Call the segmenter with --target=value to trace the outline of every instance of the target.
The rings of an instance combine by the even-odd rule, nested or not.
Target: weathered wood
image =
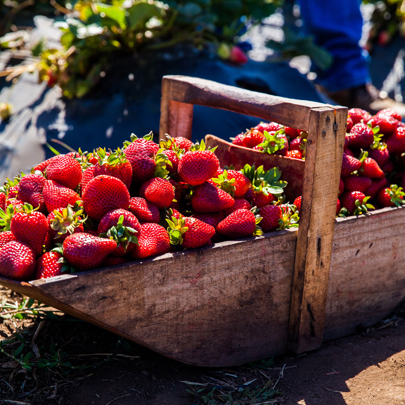
[[[270,121],[275,121],[281,124],[298,129],[309,130],[309,118],[311,109],[326,105],[320,103],[298,100],[284,98],[258,92],[255,92],[202,79],[190,77],[172,75],[174,76],[164,76],[162,80],[162,100],[161,105],[162,111],[162,115],[160,123],[160,139],[164,137],[165,132],[169,132],[172,137],[181,136],[171,129],[176,129],[176,126],[170,127],[170,108],[177,108],[170,105],[170,100],[193,105],[199,105],[231,111],[242,114],[253,116]]]
[[[319,348],[323,340],[323,335],[332,243],[335,221],[336,207],[346,126],[347,109],[342,107],[335,109],[325,107],[311,110],[309,133],[307,142],[305,170],[300,224],[297,243],[288,338],[290,349],[298,353]]]
[[[177,137],[181,136],[186,138],[191,139],[192,133],[193,105],[173,100],[170,97],[170,89],[171,85],[170,81],[162,80],[162,87],[161,112],[159,135],[160,133],[160,139],[165,139],[165,135],[168,134],[173,137]]]
[[[263,237],[219,243],[211,247],[174,254],[168,254],[152,259],[130,263],[113,268],[57,277],[24,283],[12,282],[18,290],[73,315],[121,335],[174,359],[194,365],[218,367],[244,363],[286,351],[288,317],[297,230],[289,230],[267,234]],[[10,286],[9,280],[0,279],[0,284]]]
[[[368,327],[388,316],[399,303],[405,299],[405,208],[387,208],[371,212],[364,216],[343,218],[337,219],[335,227],[326,313],[324,338],[328,340],[354,333],[359,325]]]
[[[275,154],[271,155],[262,153],[262,152],[232,144],[212,135],[206,135],[205,139],[206,145],[212,148],[217,147],[215,153],[219,160],[222,167],[233,165],[236,170],[240,170],[246,163],[258,167],[263,164],[264,169],[268,170],[274,167],[278,167],[282,172],[282,179],[288,182],[288,186],[285,190],[286,198],[292,202],[297,197],[302,195],[302,190],[305,166],[305,161],[299,159],[289,158]]]

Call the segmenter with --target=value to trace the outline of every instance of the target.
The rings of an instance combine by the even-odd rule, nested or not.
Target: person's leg
[[[367,63],[363,55],[362,49],[359,45],[362,33],[363,21],[358,0],[300,0],[300,7],[305,33],[314,37],[315,42],[329,51],[333,58],[332,66],[326,70],[319,69],[315,65],[313,70],[317,73],[317,77],[316,81],[329,91],[334,92],[352,87],[356,87],[370,82]]]

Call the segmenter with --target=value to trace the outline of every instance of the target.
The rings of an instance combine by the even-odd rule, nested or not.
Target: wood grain
[[[273,155],[266,154],[255,150],[235,145],[212,135],[206,135],[205,139],[206,145],[212,148],[217,147],[215,153],[219,160],[221,167],[233,165],[236,170],[240,170],[245,164],[255,165],[256,168],[263,164],[265,171],[277,166],[282,172],[282,179],[288,182],[285,192],[288,201],[293,202],[296,197],[302,195],[302,191],[305,167],[305,161],[273,154]]]
[[[188,135],[191,140],[191,131],[174,132],[178,128],[170,123],[171,109],[176,110],[169,101],[175,101],[184,104],[205,106],[257,117],[269,121],[275,121],[283,125],[307,131],[309,127],[309,118],[311,109],[326,106],[320,103],[284,98],[238,88],[199,78],[172,75],[162,77],[162,95],[161,108],[162,112],[160,124],[160,139],[167,132],[174,137]]]
[[[347,109],[342,107],[332,108],[324,107],[311,110],[310,125],[307,145],[301,216],[297,244],[294,274],[289,327],[289,348],[296,353],[300,353],[320,347],[323,340],[323,335],[331,253],[332,241],[334,230],[337,200],[347,116]]]

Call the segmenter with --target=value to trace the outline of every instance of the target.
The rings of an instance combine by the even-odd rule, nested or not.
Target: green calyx
[[[230,179],[228,179],[228,174],[227,170],[223,170],[225,171],[217,177],[211,179],[218,187],[225,191],[232,196],[234,196],[234,193],[236,189],[235,185],[236,181],[234,178]]]
[[[155,165],[156,163],[155,172],[155,177],[166,178],[168,177],[169,173],[170,172],[166,169],[168,164],[171,168],[173,166],[172,163],[168,157],[165,153],[163,153],[164,149],[159,149],[155,157]]]
[[[264,170],[263,166],[261,166],[256,170],[254,165],[251,166],[247,164],[240,171],[250,180],[252,185],[253,191],[260,192],[266,195],[272,194],[278,196],[283,193],[283,189],[287,186],[287,182],[280,179],[282,173],[279,168],[275,167],[267,171]]]
[[[124,217],[125,216],[121,215],[118,220],[117,225],[110,228],[107,232],[100,234],[100,237],[108,238],[114,240],[118,246],[124,246],[125,251],[127,250],[130,243],[138,244],[138,238],[134,235],[138,232],[131,227],[123,225]]]
[[[381,141],[384,135],[378,133],[379,129],[378,125],[377,127],[372,128],[372,130],[374,137],[373,142],[370,147],[372,149],[382,149],[386,148],[386,144],[385,143]],[[385,144],[385,148],[384,146]]]
[[[100,166],[104,165],[108,165],[114,167],[128,162],[128,161],[124,152],[121,148],[117,148],[113,153],[110,148],[110,152],[108,154],[105,148],[99,148],[94,152],[94,156],[96,156],[98,160],[98,162]]]
[[[2,232],[5,231],[10,231],[10,228],[11,220],[15,212],[14,206],[11,204],[9,204],[6,209],[5,211],[1,209],[0,210],[0,228]]]
[[[160,141],[159,146],[161,150],[173,150],[179,157],[186,152],[185,151],[184,149],[180,149],[175,143],[173,138],[168,134],[166,133],[165,135],[166,139]]]
[[[292,204],[284,204],[281,206],[282,212],[282,218],[278,220],[279,226],[276,230],[280,230],[299,227],[299,213],[296,206]]]
[[[54,219],[51,221],[50,226],[53,230],[57,232],[55,239],[56,239],[68,233],[73,234],[76,228],[83,224],[86,221],[87,217],[83,219],[81,216],[83,213],[83,209],[76,206],[74,207],[69,205],[60,212],[58,210],[54,210]]]
[[[396,206],[398,207],[402,206],[405,202],[403,199],[405,195],[405,194],[402,188],[397,185],[393,184],[387,189],[387,192],[390,197],[390,201]]]
[[[262,132],[265,138],[263,142],[258,145],[258,146],[263,148],[263,153],[273,154],[287,146],[287,142],[284,137],[278,137],[278,135],[283,134],[285,133],[283,129],[281,129],[272,134],[266,131]]]
[[[360,215],[364,214],[368,212],[368,210],[372,210],[376,208],[371,204],[369,204],[367,203],[370,198],[370,196],[368,196],[363,199],[363,202],[361,202],[357,199],[356,198],[355,205],[355,209],[353,214],[356,215]]]
[[[173,245],[181,245],[183,242],[183,235],[187,232],[189,228],[185,225],[185,221],[182,215],[178,220],[176,217],[172,216],[171,219],[165,219],[168,224],[168,226],[167,231],[169,235],[170,243]]]
[[[257,207],[253,207],[249,210],[255,215],[255,225],[256,223],[255,229],[253,233],[254,236],[259,236],[263,235],[263,232],[259,224],[262,220],[263,218],[259,215]]]
[[[21,179],[25,176],[25,173],[24,172],[20,172],[17,176],[15,176],[13,180],[9,180],[11,179],[7,178],[4,184],[0,189],[0,191],[6,194],[7,197],[11,188],[16,186],[20,183]]]
[[[205,151],[205,150],[213,152],[217,149],[217,146],[213,148],[209,148],[207,149],[206,145],[203,139],[201,141],[194,144],[193,145],[190,149],[190,151]]]
[[[153,133],[151,130],[149,133],[144,136],[142,137],[144,138],[139,138],[138,136],[133,133],[132,133],[130,137],[130,141],[125,141],[123,145],[124,145],[124,149],[133,142],[138,139],[143,139],[151,141],[153,141]]]
[[[70,264],[64,256],[63,253],[63,246],[61,243],[57,243],[55,248],[54,248],[50,251],[53,252],[57,253],[61,255],[57,262],[62,265],[62,267],[61,271],[65,274],[76,273],[78,270]]]

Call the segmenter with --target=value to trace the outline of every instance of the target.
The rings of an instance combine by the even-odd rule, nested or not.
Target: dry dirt
[[[286,355],[242,366],[225,369],[211,369],[191,367],[165,358],[144,348],[83,322],[65,316],[55,320],[0,320],[0,336],[4,352],[15,355],[21,343],[17,340],[14,344],[6,343],[18,331],[25,341],[22,352],[17,354],[17,358],[32,352],[31,364],[36,364],[31,371],[24,371],[19,364],[0,352],[0,404],[25,405],[29,404],[92,405],[147,405],[238,404],[333,405],[396,405],[405,404],[405,306],[401,306],[390,318],[370,329],[355,335],[324,344],[319,350],[299,356]],[[5,289],[0,289],[0,302],[20,301],[22,297]],[[50,366],[38,369],[40,359],[48,359]],[[6,311],[0,308],[0,315]]]

